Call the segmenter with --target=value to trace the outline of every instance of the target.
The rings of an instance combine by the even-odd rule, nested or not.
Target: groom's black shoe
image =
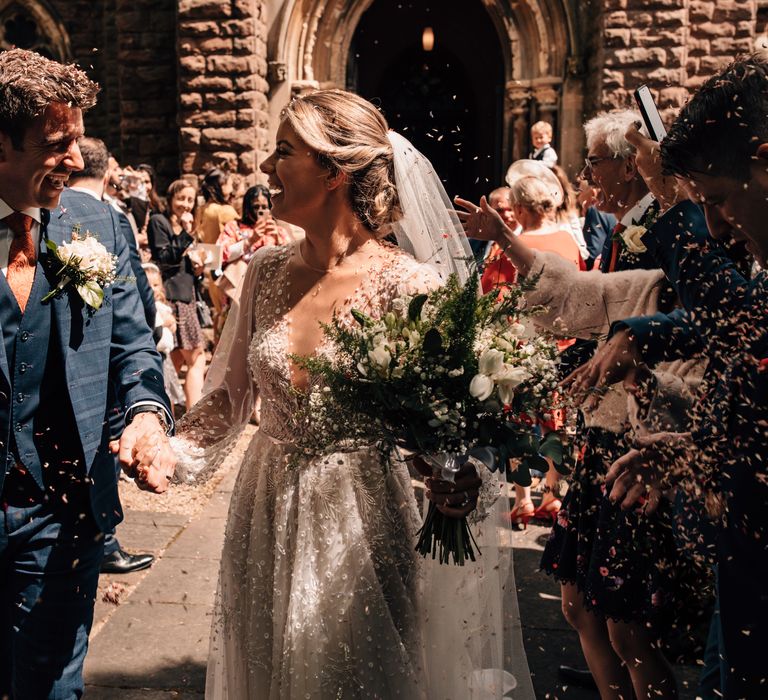
[[[597,691],[598,689],[591,672],[587,669],[578,669],[564,665],[558,667],[558,674],[561,679],[567,681],[571,684]]]
[[[101,564],[100,573],[125,574],[145,569],[151,566],[155,558],[154,555],[148,553],[132,555],[119,548],[103,557]]]

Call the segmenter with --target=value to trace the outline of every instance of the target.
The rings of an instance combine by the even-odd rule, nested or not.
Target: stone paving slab
[[[128,602],[120,606],[93,642],[85,666],[86,684],[116,688],[182,689],[203,690],[208,652],[208,643],[211,621],[211,605],[153,604]]]
[[[131,522],[130,527],[126,522],[117,527],[117,537],[122,547],[135,552],[149,552],[156,553],[164,550],[184,525],[162,525],[149,522]]]
[[[126,512],[125,517],[125,524],[130,523],[131,527],[135,525],[150,525],[156,527],[182,527],[188,522],[189,516],[184,514],[169,512],[161,512],[132,509]],[[123,527],[123,523],[118,526],[118,530]]]
[[[204,700],[204,693],[192,691],[162,691],[146,689],[132,689],[95,686],[92,685],[87,688],[86,700],[115,700],[117,697],[120,700]]]
[[[141,603],[157,604],[172,603],[187,605],[210,605],[215,597],[218,573],[218,567],[213,565],[207,560],[166,556],[154,565],[152,573],[136,590],[130,599],[132,604]]]
[[[225,519],[221,518],[205,518],[192,521],[178,537],[164,555],[166,557],[195,558],[212,560],[219,562],[224,536]]]

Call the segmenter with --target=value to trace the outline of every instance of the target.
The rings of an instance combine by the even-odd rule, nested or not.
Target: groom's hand
[[[161,493],[166,490],[173,476],[176,458],[161,422],[156,414],[151,412],[143,412],[136,415],[126,427],[119,442],[116,446],[118,457],[126,473],[133,478],[140,489]]]

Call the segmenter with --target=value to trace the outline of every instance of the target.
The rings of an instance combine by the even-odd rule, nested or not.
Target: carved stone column
[[[560,83],[562,82],[560,78],[542,78],[534,81],[533,91],[533,95],[536,105],[536,109],[537,119],[547,122],[556,130],[557,126],[557,115],[559,108],[560,95],[559,90]]]
[[[531,97],[531,92],[530,88],[515,82],[506,85],[505,113],[505,123],[508,127],[508,131],[511,148],[506,149],[511,156],[508,165],[518,159],[527,157],[529,138],[529,109]]]

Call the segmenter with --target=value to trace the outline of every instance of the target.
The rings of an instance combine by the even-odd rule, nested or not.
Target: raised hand
[[[464,210],[457,209],[456,212],[461,222],[467,237],[481,240],[497,242],[504,238],[504,231],[507,227],[500,215],[489,204],[485,196],[480,199],[479,206],[459,197],[455,197],[454,201],[456,205]]]
[[[664,176],[662,170],[661,153],[659,143],[642,135],[634,124],[629,127],[625,135],[626,139],[635,149],[635,162],[639,172],[649,189],[660,203],[662,212],[666,210],[686,198],[686,197],[676,178]]]
[[[140,489],[161,493],[166,490],[173,476],[176,458],[161,422],[154,412],[138,413],[126,427],[119,442],[115,441],[110,445],[113,452],[117,453],[124,470],[135,482]]]

